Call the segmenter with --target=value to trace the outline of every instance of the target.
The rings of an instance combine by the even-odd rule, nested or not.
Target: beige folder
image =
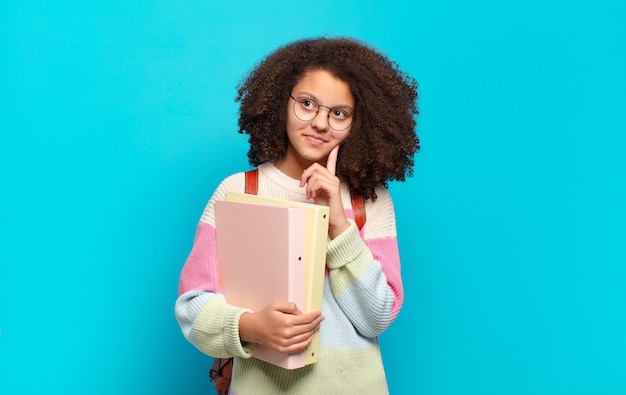
[[[305,232],[306,244],[305,262],[306,272],[305,299],[304,312],[321,311],[322,305],[323,288],[326,262],[326,255],[329,219],[329,208],[325,206],[281,199],[270,198],[235,192],[227,192],[226,199],[228,201],[258,204],[298,207],[304,208],[306,213],[306,227]],[[314,336],[313,340],[305,351],[305,365],[311,364],[318,361],[319,339],[319,330]]]

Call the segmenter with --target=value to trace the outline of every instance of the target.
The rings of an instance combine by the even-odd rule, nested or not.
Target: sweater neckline
[[[305,197],[306,195],[306,186],[300,188],[300,180],[291,177],[281,171],[275,166],[273,162],[266,162],[259,165],[258,168],[264,175],[268,177],[271,182],[293,193],[301,195]]]

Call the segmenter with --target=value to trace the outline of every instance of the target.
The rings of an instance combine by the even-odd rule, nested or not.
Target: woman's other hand
[[[319,328],[324,318],[319,311],[303,314],[293,302],[273,302],[261,310],[251,313],[244,313],[240,318],[239,327],[240,337],[242,341],[262,344],[282,353],[296,353],[305,349],[311,342],[314,334]]]

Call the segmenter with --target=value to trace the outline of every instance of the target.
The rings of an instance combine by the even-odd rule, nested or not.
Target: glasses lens
[[[331,128],[337,131],[341,131],[346,129],[351,126],[353,119],[351,112],[346,109],[338,108],[334,108],[329,111],[328,123]]]
[[[306,98],[299,98],[295,99],[294,106],[294,112],[296,116],[299,119],[303,121],[310,121],[316,116],[318,108],[317,104],[311,100]]]

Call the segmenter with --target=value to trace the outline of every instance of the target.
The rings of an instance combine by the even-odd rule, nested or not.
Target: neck
[[[300,179],[303,172],[308,166],[296,160],[291,159],[287,156],[284,156],[274,161],[275,167],[283,173],[294,179]]]
[[[300,179],[302,174],[304,170],[311,166],[314,162],[306,159],[299,155],[291,145],[288,145],[287,149],[287,153],[282,157],[275,160],[274,164],[276,168],[285,174],[295,179]],[[320,162],[320,164],[325,165],[325,163]]]

